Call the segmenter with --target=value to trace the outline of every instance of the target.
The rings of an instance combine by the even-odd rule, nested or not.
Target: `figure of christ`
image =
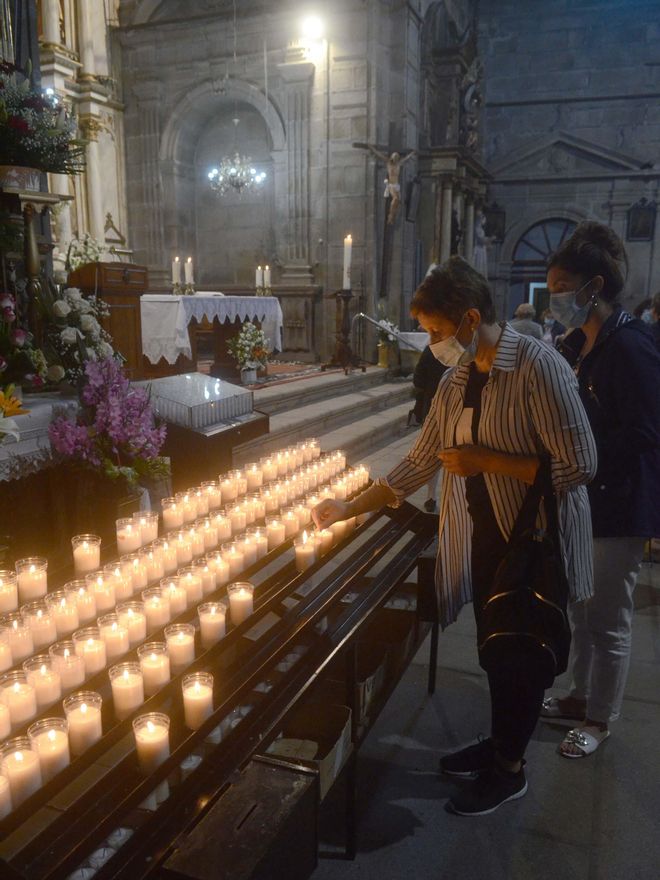
[[[402,166],[417,154],[416,150],[412,151],[402,159],[398,152],[393,152],[389,157],[385,154],[376,149],[373,145],[366,145],[370,152],[386,165],[388,175],[385,184],[384,198],[391,198],[390,206],[388,216],[388,224],[392,225],[395,221],[401,201],[400,171]]]

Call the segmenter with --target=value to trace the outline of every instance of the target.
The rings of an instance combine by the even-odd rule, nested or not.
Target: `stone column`
[[[90,116],[80,119],[88,142],[87,149],[86,176],[88,218],[90,234],[99,241],[103,242],[105,237],[104,224],[104,211],[102,201],[102,192],[100,159],[98,141],[98,135],[101,129],[99,117]]]
[[[313,281],[310,259],[310,213],[309,168],[310,122],[311,89],[315,68],[314,64],[309,62],[288,62],[277,66],[285,84],[288,185],[288,217],[289,233],[283,283],[307,285]]]
[[[451,179],[444,179],[442,186],[442,199],[441,220],[440,243],[440,262],[443,263],[450,258],[451,240],[451,227],[453,200],[453,185]]]
[[[61,7],[60,0],[42,0],[42,23],[43,37],[45,42],[52,45],[61,45],[61,40],[60,21]]]
[[[89,79],[97,75],[108,76],[108,65],[106,41],[105,15],[103,7],[103,0],[85,0],[85,2],[77,4],[78,14],[78,38],[80,59],[82,63],[81,79]]]
[[[474,202],[471,195],[467,195],[466,197],[464,227],[464,257],[471,265],[473,260],[474,240]]]
[[[161,271],[163,281],[167,281],[169,261],[165,250],[163,197],[161,181],[160,155],[161,127],[160,123],[161,87],[159,80],[145,80],[135,83],[133,90],[137,98],[137,110],[140,116],[139,156],[130,158],[132,167],[129,173],[133,217],[131,238],[132,246],[145,254],[140,258],[146,260],[150,267],[150,274],[156,278]]]

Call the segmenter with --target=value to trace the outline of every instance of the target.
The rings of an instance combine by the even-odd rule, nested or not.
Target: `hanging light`
[[[253,165],[250,157],[241,156],[236,148],[233,154],[223,157],[219,165],[208,172],[208,178],[212,189],[221,196],[231,192],[241,194],[254,191],[264,182],[267,176],[265,172],[258,172]],[[236,130],[240,120],[234,117],[233,121]]]

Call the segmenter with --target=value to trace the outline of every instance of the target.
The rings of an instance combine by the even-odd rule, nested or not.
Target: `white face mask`
[[[582,306],[578,306],[576,301],[579,294],[591,283],[592,279],[577,290],[553,294],[550,295],[550,300],[549,307],[555,319],[567,328],[579,328],[583,326],[589,314],[593,301],[593,297]]]
[[[453,367],[457,365],[463,365],[471,363],[475,358],[478,346],[477,331],[475,330],[471,341],[467,347],[464,347],[458,340],[456,335],[460,329],[464,318],[463,316],[455,334],[452,336],[430,345],[430,349],[435,358],[441,363],[448,367]]]

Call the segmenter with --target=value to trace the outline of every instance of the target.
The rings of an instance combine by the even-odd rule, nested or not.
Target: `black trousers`
[[[514,762],[522,759],[539,717],[544,694],[544,687],[541,672],[535,664],[533,655],[521,652],[520,656],[505,663],[499,668],[489,670],[488,677],[491,701],[491,735],[497,751],[506,760]],[[488,599],[496,570],[506,550],[506,543],[499,532],[487,527],[481,534],[475,528],[472,550],[472,568],[473,604],[478,633],[480,629],[480,613],[484,602]]]

